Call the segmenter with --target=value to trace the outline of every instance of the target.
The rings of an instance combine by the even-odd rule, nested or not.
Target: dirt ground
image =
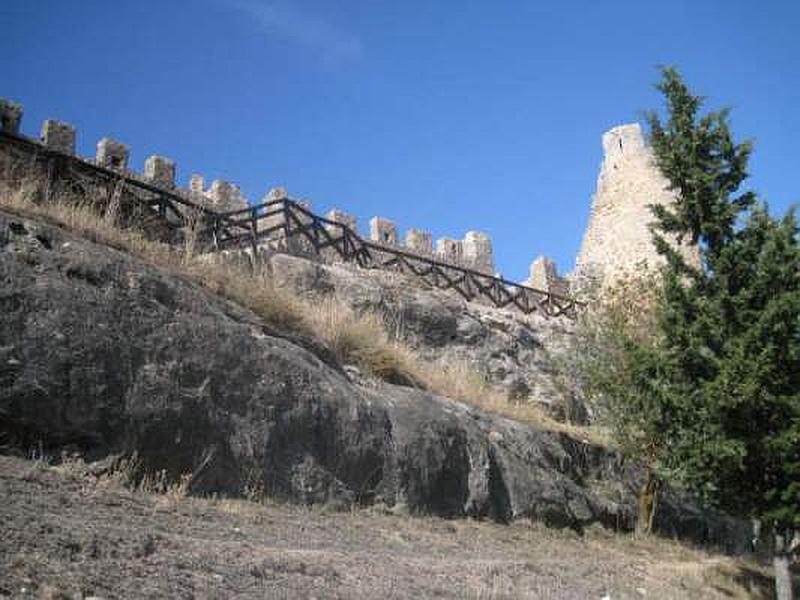
[[[769,597],[767,572],[748,563],[692,549],[664,540],[640,541],[596,528],[581,535],[524,521],[507,526],[486,522],[392,515],[374,508],[342,513],[313,508],[235,500],[187,498],[176,489],[160,494],[129,490],[114,479],[91,474],[81,462],[54,467],[45,463],[0,455],[0,597],[39,598],[453,598],[465,599],[544,598],[616,599],[633,598],[724,598]]]

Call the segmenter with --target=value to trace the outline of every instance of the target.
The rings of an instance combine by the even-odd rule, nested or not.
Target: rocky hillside
[[[254,491],[304,504],[381,505],[389,511],[490,518],[505,522],[527,517],[580,531],[592,522],[626,530],[632,526],[638,471],[610,451],[561,433],[536,429],[418,389],[354,377],[321,342],[268,325],[247,309],[215,295],[186,276],[153,267],[142,260],[37,221],[0,213],[0,440],[4,452],[77,453],[91,461],[137,453],[143,471],[165,470],[168,479],[187,475],[192,494],[246,495]],[[363,276],[344,268],[322,267],[297,258],[273,258],[275,280],[310,290],[337,289],[352,305],[377,306],[397,316],[406,336],[418,339],[420,351],[441,357],[459,353],[486,363],[491,376],[513,388],[517,379],[533,390],[538,351],[559,322],[522,323],[497,311],[475,306],[467,308],[440,293]],[[747,535],[734,521],[706,514],[669,495],[656,525],[663,532],[741,550]]]
[[[281,285],[315,297],[334,294],[359,313],[371,312],[380,314],[387,325],[396,335],[408,343],[424,360],[450,362],[461,361],[473,366],[493,385],[502,389],[510,402],[536,402],[556,412],[561,410],[561,399],[553,379],[547,352],[556,348],[572,330],[573,322],[566,318],[546,318],[535,313],[528,315],[509,310],[500,310],[486,304],[465,301],[453,291],[438,290],[415,278],[380,270],[366,271],[347,264],[328,265],[285,254],[265,255],[274,279]]]

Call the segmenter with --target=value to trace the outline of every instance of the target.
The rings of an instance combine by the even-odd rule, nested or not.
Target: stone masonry
[[[385,245],[396,246],[398,242],[397,232],[395,223],[384,218],[380,217],[373,217],[370,221],[370,240]]]
[[[433,253],[433,244],[431,232],[419,229],[410,229],[406,231],[405,244],[407,250],[413,253],[424,256],[431,256]]]
[[[202,175],[192,174],[186,187],[176,186],[176,163],[160,154],[147,157],[142,174],[129,169],[129,147],[109,137],[98,141],[95,159],[82,159],[173,192],[196,203],[221,212],[237,211],[248,208],[250,204],[236,184],[216,178],[206,190],[206,180]],[[488,234],[478,231],[468,231],[463,239],[441,238],[434,244],[431,232],[423,229],[408,229],[402,242],[395,222],[377,215],[370,220],[368,240],[378,244],[400,248],[422,257],[429,257],[454,266],[469,268],[493,276],[495,272],[492,242]],[[61,153],[76,156],[77,129],[68,123],[52,119],[44,122],[38,139],[33,139],[43,146]],[[18,135],[23,113],[22,105],[0,97],[0,128],[3,132]],[[338,223],[345,225],[358,235],[356,217],[334,208],[325,215],[332,223],[327,225],[330,232],[336,231]],[[263,219],[261,226],[268,229],[278,225],[284,225],[284,215],[278,202],[265,210],[276,212]],[[310,242],[306,237],[296,237],[283,245],[286,249],[304,254],[312,250]],[[297,228],[309,225],[316,218],[310,214],[295,214],[288,228],[296,233]],[[286,189],[279,187],[270,190],[263,202],[289,199]],[[547,286],[536,286],[555,291],[563,280],[556,276]],[[295,199],[296,205],[311,212],[311,203]],[[269,240],[280,239],[282,233],[276,229]]]
[[[96,164],[105,168],[124,172],[127,168],[129,152],[128,146],[109,138],[103,138],[97,143]]]
[[[224,211],[234,211],[244,209],[248,207],[248,203],[242,194],[238,186],[229,182],[221,180],[214,180],[207,195],[211,203],[211,207],[217,210]]]
[[[23,111],[23,106],[8,99],[0,98],[0,130],[7,133],[14,134],[19,133],[20,124],[22,119]]]
[[[62,121],[47,119],[43,124],[40,139],[44,145],[51,149],[65,154],[74,155],[76,143],[76,130],[74,126]]]
[[[568,295],[570,288],[569,281],[559,276],[555,262],[551,259],[543,256],[538,256],[530,265],[529,277],[525,284],[533,288],[544,291],[563,296]]]
[[[353,216],[337,209],[332,209],[325,214],[325,218],[335,223],[347,226],[352,232],[357,232],[357,219]],[[327,225],[326,227],[329,231],[334,232],[339,228],[334,225]]]
[[[173,189],[175,185],[175,174],[176,166],[174,161],[159,155],[152,155],[145,160],[144,175],[145,179],[158,186],[168,189]]]
[[[286,188],[280,187],[276,187],[270,189],[264,198],[264,202],[270,202],[282,200],[289,198],[288,192]]]
[[[203,176],[198,174],[192,174],[190,178],[189,187],[189,191],[193,194],[203,194],[205,186],[205,181]]]
[[[436,243],[436,258],[443,262],[458,265],[462,264],[463,260],[463,244],[462,240],[456,240],[448,238],[439,238]]]
[[[580,291],[598,285],[601,290],[644,266],[650,270],[663,264],[663,260],[656,252],[648,225],[654,220],[647,205],[654,204],[668,205],[674,203],[676,196],[668,187],[668,182],[656,165],[652,151],[646,144],[639,124],[629,124],[613,128],[604,134],[602,139],[604,156],[592,204],[591,215],[576,262],[576,267],[572,280],[574,289]],[[699,253],[695,247],[682,246],[685,256],[696,264],[699,260]]]
[[[495,271],[495,267],[493,257],[492,243],[489,235],[483,232],[473,231],[468,231],[465,235],[462,245],[463,257],[465,266],[485,274],[493,275]]]

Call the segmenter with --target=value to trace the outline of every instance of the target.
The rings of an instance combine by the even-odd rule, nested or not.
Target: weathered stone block
[[[325,216],[325,218],[336,223],[344,225],[351,229],[355,233],[357,233],[357,218],[337,209],[331,209]],[[326,228],[333,231],[341,229],[332,225],[327,225]]]
[[[456,265],[460,265],[463,261],[463,244],[461,240],[456,240],[448,238],[439,238],[436,243],[436,255],[439,260]]]
[[[3,132],[13,134],[18,134],[24,110],[22,105],[8,99],[0,98],[0,128]]]
[[[175,174],[176,166],[174,161],[159,155],[152,155],[146,159],[144,167],[144,175],[146,179],[155,185],[167,189],[173,189],[175,185]]]
[[[205,181],[203,176],[198,174],[192,174],[190,178],[189,189],[191,193],[198,194],[203,194],[205,187]]]
[[[280,187],[277,187],[270,189],[265,198],[265,201],[269,202],[274,201],[288,199],[289,197],[286,188]]]
[[[556,263],[549,258],[543,256],[539,256],[531,263],[529,273],[529,279],[524,283],[530,287],[540,290],[563,296],[568,295],[570,290],[570,282],[558,274]]]
[[[231,198],[233,193],[233,187],[231,183],[217,179],[212,182],[208,195],[209,198],[214,205],[221,206],[227,205]]]
[[[396,226],[394,222],[381,217],[373,217],[370,221],[370,240],[379,243],[387,245],[397,245],[398,242]]]
[[[223,180],[214,180],[207,194],[211,207],[217,210],[226,212],[231,211],[241,210],[248,207],[248,204],[237,185]]]
[[[557,276],[557,269],[555,263],[550,259],[543,256],[538,256],[530,265],[528,283],[530,286],[540,290],[549,291],[550,284]]]
[[[462,246],[463,250],[463,258],[466,266],[483,273],[492,274],[496,271],[493,258],[493,252],[491,239],[487,233],[475,231],[470,231],[465,234]]]
[[[405,241],[405,245],[408,250],[413,253],[425,256],[429,256],[433,254],[433,244],[431,232],[419,229],[410,229],[406,232]]]
[[[126,171],[129,153],[128,146],[109,138],[103,138],[97,143],[96,163],[98,166],[119,171]]]
[[[48,120],[43,122],[41,133],[41,140],[44,145],[53,150],[71,155],[75,155],[76,137],[76,131],[75,127],[68,123],[56,120]]]
[[[238,185],[232,184],[233,190],[229,202],[229,210],[240,210],[244,209],[249,208],[250,204]]]

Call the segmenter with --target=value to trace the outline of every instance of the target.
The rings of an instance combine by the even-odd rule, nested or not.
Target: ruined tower
[[[667,205],[675,202],[676,195],[668,189],[669,183],[656,165],[653,152],[646,144],[639,124],[627,124],[609,130],[602,137],[604,156],[592,205],[590,218],[577,259],[572,281],[574,290],[581,291],[594,284],[603,288],[644,266],[650,270],[663,264],[663,258],[658,255],[653,243],[649,225],[655,219],[647,205],[656,204]],[[700,260],[696,247],[683,246],[686,258],[695,264]]]

